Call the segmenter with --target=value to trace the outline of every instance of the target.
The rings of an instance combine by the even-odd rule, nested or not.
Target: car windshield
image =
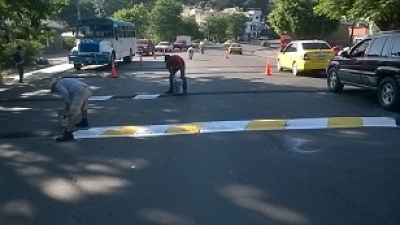
[[[311,42],[313,43],[309,42],[311,43],[302,43],[303,49],[306,50],[310,50],[327,49],[331,49],[331,48],[327,43],[323,42]]]
[[[148,40],[142,39],[140,39],[136,42],[139,44],[148,44]]]
[[[232,44],[231,47],[240,47],[240,44]]]
[[[113,36],[113,27],[109,25],[85,25],[83,26],[78,26],[77,29],[77,37],[80,38],[112,38]]]

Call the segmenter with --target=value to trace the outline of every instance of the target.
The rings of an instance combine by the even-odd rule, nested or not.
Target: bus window
[[[78,38],[96,38],[113,37],[113,35],[112,26],[108,25],[84,25],[82,26],[78,26],[77,29],[77,34],[76,34]]]
[[[123,38],[123,33],[122,26],[118,26],[118,36],[119,38]]]

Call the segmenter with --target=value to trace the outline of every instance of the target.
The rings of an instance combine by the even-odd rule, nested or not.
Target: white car
[[[154,47],[156,52],[163,52],[165,50],[167,52],[172,52],[174,48],[173,44],[169,42],[163,41],[159,43]]]

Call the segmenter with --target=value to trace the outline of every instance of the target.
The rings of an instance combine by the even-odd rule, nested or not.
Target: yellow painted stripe
[[[141,127],[137,126],[125,126],[119,129],[110,129],[103,132],[102,136],[115,136],[128,135],[132,135]]]
[[[330,117],[328,123],[328,127],[333,128],[343,128],[354,127],[358,127],[363,126],[363,122],[361,117]]]
[[[180,124],[170,127],[172,128],[167,129],[165,133],[168,134],[192,134],[199,133],[201,129],[202,124],[200,123],[194,123],[190,124]]]
[[[288,120],[252,120],[245,128],[245,130],[283,130],[284,128],[287,124]]]

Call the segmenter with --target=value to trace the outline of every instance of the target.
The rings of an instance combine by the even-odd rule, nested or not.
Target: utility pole
[[[80,4],[80,0],[76,0],[77,13],[78,19],[81,19],[81,15]]]

